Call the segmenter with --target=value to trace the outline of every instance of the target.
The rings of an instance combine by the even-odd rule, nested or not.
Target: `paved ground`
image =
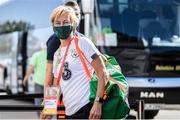
[[[0,111],[0,120],[15,119],[38,119],[37,113],[35,112],[5,112]],[[180,120],[180,110],[161,110],[157,116],[156,115],[155,119],[166,119],[168,120],[173,119],[178,119]],[[21,104],[25,105],[30,104],[28,105],[32,104],[32,103],[20,101],[14,100],[1,100],[0,103],[0,105],[19,105],[19,104],[23,105]],[[135,111],[131,111],[130,114],[136,116],[136,112]]]
[[[161,110],[157,116],[156,115],[155,119],[176,119],[180,120],[180,110],[171,110],[173,111],[167,110]]]
[[[17,120],[22,119],[38,119],[38,117],[37,112],[14,112],[16,111],[8,112],[0,111],[0,120],[15,119],[19,119]],[[0,100],[0,105],[30,105],[33,103],[28,102],[13,100]]]
[[[176,119],[180,120],[180,110],[160,110],[157,116],[156,115],[154,119],[158,120],[159,119],[165,119],[169,120],[172,119]],[[135,111],[131,111],[130,114],[134,116],[136,116],[137,113]]]

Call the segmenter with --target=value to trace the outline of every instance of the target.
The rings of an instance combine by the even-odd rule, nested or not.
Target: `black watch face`
[[[95,101],[101,103],[105,102],[104,101],[103,98],[97,97],[96,97]]]
[[[103,98],[99,98],[99,102],[102,103],[104,102]]]

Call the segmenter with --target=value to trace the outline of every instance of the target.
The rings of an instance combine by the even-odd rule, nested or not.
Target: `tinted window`
[[[150,46],[161,46],[180,47],[180,25],[179,27],[180,22],[179,17],[180,19],[179,12],[179,5],[176,0],[176,3],[172,0],[118,0],[99,0],[98,3],[102,27],[102,31],[106,31],[105,32],[109,29],[113,32],[117,33],[118,45],[119,46],[123,44],[124,43],[140,43],[137,45]]]

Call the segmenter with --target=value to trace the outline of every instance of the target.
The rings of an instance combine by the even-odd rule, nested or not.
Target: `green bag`
[[[105,56],[107,60],[106,65],[106,69],[109,73],[112,78],[113,78],[122,85],[123,88],[124,86],[124,91],[121,89],[119,87],[115,82],[109,80],[107,84],[108,84],[106,91],[108,97],[104,102],[103,104],[102,119],[120,119],[124,118],[128,115],[130,110],[129,106],[127,102],[128,86],[127,80],[126,82],[124,75],[121,72],[119,68],[120,68],[117,62],[114,57],[106,55],[103,56]],[[90,82],[90,101],[93,102],[94,102],[96,95],[98,78],[97,78],[96,74],[94,74]]]
[[[106,98],[102,106],[102,119],[122,119],[126,117],[129,114],[130,108],[128,104],[127,97],[128,93],[128,89],[129,87],[127,81],[126,81],[124,76],[121,72],[119,64],[117,62],[114,57],[106,55],[102,55],[104,56],[104,61],[106,65],[106,69],[109,73],[110,76],[108,81],[106,85],[106,92],[107,100]],[[94,102],[96,95],[98,79],[96,75],[97,74],[94,74],[90,82],[90,96],[89,98],[92,103]],[[78,46],[78,39],[76,36],[75,41],[76,49],[80,59],[85,69],[87,70],[87,68],[85,60],[88,62],[85,56]],[[87,76],[90,76],[87,72],[86,70]],[[91,78],[89,77],[88,77],[89,79]]]

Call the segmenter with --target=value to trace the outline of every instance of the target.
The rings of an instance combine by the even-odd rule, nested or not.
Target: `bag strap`
[[[74,40],[75,40],[76,51],[77,50],[79,57],[83,65],[84,69],[85,70],[87,75],[90,81],[91,79],[92,78],[87,66],[87,64],[85,62],[86,59],[86,62],[90,63],[87,59],[84,54],[80,49],[78,45],[79,38],[77,37],[76,36]],[[127,93],[127,91],[121,83],[120,83],[110,76],[109,75],[108,79],[113,82],[117,84],[120,89],[125,93]],[[107,60],[103,55],[104,58],[103,59]],[[84,56],[85,60],[83,58]]]
[[[75,37],[74,41],[75,39],[75,46],[78,54],[81,62],[83,65],[83,67],[86,73],[89,80],[91,80],[92,77],[86,63],[85,64],[85,60],[82,58],[85,57],[87,59],[84,54],[80,49],[78,45],[79,38],[77,37]],[[88,60],[87,62],[89,62]]]
[[[125,93],[127,93],[127,91],[122,84],[118,82],[118,81],[111,77],[109,77],[109,80],[117,84],[120,89]]]

